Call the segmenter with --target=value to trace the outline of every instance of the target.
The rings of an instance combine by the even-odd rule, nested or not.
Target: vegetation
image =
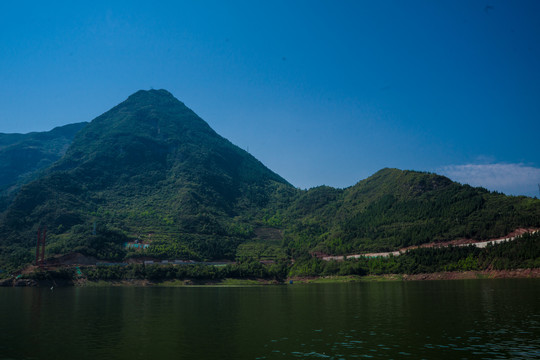
[[[340,255],[369,251],[389,251],[409,246],[464,238],[479,240],[503,236],[520,227],[538,227],[540,219],[540,200],[523,197],[512,197],[452,182],[447,178],[434,174],[388,169],[383,169],[371,177],[350,188],[339,190],[326,187],[312,189],[303,194],[284,212],[284,218],[289,219],[285,232],[288,245],[295,254],[306,251]]]
[[[151,242],[150,256],[198,259],[235,259],[238,245],[253,237],[253,226],[275,191],[291,185],[268,169],[252,156],[215,133],[205,122],[165,90],[137,92],[122,103],[94,120],[78,133],[65,155],[36,180],[22,187],[0,218],[1,262],[19,264],[31,261],[37,227],[47,226],[50,254],[76,250],[105,259],[115,259],[123,255],[116,240],[104,241],[105,236]],[[97,234],[93,235],[94,222],[97,226]]]
[[[47,227],[47,257],[76,252],[102,260],[121,261],[131,258],[179,259],[200,261],[228,259],[246,263],[271,260],[282,263],[296,258],[292,273],[374,272],[378,267],[375,260],[368,265],[348,261],[342,264],[322,263],[311,256],[316,253],[342,255],[367,251],[385,251],[418,244],[463,238],[482,239],[503,236],[520,227],[540,227],[540,200],[523,197],[511,197],[456,183],[437,174],[385,169],[349,188],[339,190],[324,185],[308,190],[296,189],[249,154],[215,133],[203,120],[165,90],[138,91],[122,103],[87,124],[78,124],[56,129],[44,135],[0,135],[0,158],[29,139],[42,145],[39,165],[21,169],[9,162],[3,163],[15,174],[12,180],[0,180],[0,187],[14,181],[20,181],[0,201],[0,270],[9,271],[33,262],[37,229]],[[381,260],[381,271],[419,271],[432,266],[413,261],[419,269],[407,268],[404,262],[413,254],[390,260]],[[135,241],[151,245],[145,250],[128,249],[123,244]],[[22,172],[34,174],[23,182]],[[443,256],[438,253],[426,253],[421,256]]]
[[[75,279],[83,276],[88,281],[111,280],[121,280],[146,279],[155,281],[176,280],[220,280],[232,278],[241,279],[266,279],[270,280],[283,281],[287,275],[287,266],[284,262],[270,265],[264,265],[258,262],[250,261],[241,263],[222,266],[216,266],[203,264],[183,265],[163,265],[159,264],[145,265],[141,264],[119,265],[108,265],[79,267],[80,274],[76,268],[70,267],[60,268],[59,270],[49,271],[39,270],[23,277],[37,280],[60,279]]]
[[[338,282],[358,280],[349,276],[360,276],[368,278],[374,275],[387,275],[406,274],[414,274],[450,271],[510,270],[521,268],[540,268],[540,233],[524,235],[514,241],[495,244],[482,249],[472,246],[432,248],[419,248],[398,256],[350,259],[339,261],[326,261],[312,257],[297,259],[294,263],[282,262],[266,265],[254,260],[250,260],[224,266],[216,266],[199,263],[190,265],[132,264],[89,266],[79,268],[66,267],[51,271],[39,270],[23,277],[38,280],[55,280],[62,279],[71,280],[81,278],[90,281],[111,280],[115,281],[128,280],[149,280],[157,282],[180,280],[201,281],[223,281],[226,285],[258,283],[254,279],[263,279],[282,282],[288,277],[328,277],[339,276]],[[337,281],[331,277],[329,281]],[[241,281],[237,279],[247,279],[247,281]]]
[[[12,195],[23,185],[34,179],[45,169],[63,156],[76,133],[82,129],[88,123],[76,123],[55,128],[47,132],[35,132],[27,134],[6,134],[0,133],[0,211],[4,210],[13,198]]]
[[[411,250],[399,256],[379,257],[374,258],[364,257],[342,261],[325,261],[315,258],[301,258],[290,267],[289,276],[369,275],[396,274],[414,274],[447,271],[492,270],[508,270],[520,268],[540,268],[540,233],[534,234],[526,234],[514,241],[495,244],[482,249],[474,246],[458,247],[422,248]]]

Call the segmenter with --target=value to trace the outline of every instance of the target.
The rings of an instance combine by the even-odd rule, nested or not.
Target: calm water
[[[117,288],[14,289],[0,287],[0,359],[316,359],[320,358],[337,359],[373,358],[396,359],[521,359],[540,358],[540,280],[493,280],[294,285],[254,287]]]

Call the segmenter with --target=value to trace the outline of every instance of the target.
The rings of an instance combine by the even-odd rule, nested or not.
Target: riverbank
[[[114,287],[118,286],[129,287],[178,287],[201,286],[255,286],[289,284],[309,284],[332,283],[367,282],[406,281],[460,280],[489,279],[540,278],[540,268],[531,269],[495,270],[427,273],[419,274],[392,274],[357,276],[359,275],[307,277],[292,277],[283,282],[265,279],[242,279],[228,278],[220,280],[197,280],[191,279],[158,281],[146,279],[131,279],[90,281],[85,279],[56,279],[52,278],[40,280],[30,279],[5,279],[0,282],[0,287],[45,287],[49,288],[62,287]]]
[[[526,278],[536,278],[540,279],[540,268],[534,268],[532,269],[496,270],[447,272],[442,272],[415,274],[394,274],[374,275],[358,276],[354,275],[340,276],[312,277],[299,277],[288,279],[294,283],[314,284],[317,283],[332,283],[355,282],[368,282],[372,281],[376,282],[393,281],[415,281],[438,280],[462,280],[485,279],[503,279]]]
[[[228,278],[220,280],[207,280],[191,279],[179,280],[177,279],[160,281],[144,279],[92,280],[82,279],[84,278],[74,279],[62,279],[52,278],[36,280],[37,279],[18,278],[20,279],[8,279],[0,280],[0,287],[44,287],[48,288],[69,287],[162,287],[206,286],[250,286],[273,285],[283,284],[285,282],[279,282],[275,280],[261,279],[240,279]]]

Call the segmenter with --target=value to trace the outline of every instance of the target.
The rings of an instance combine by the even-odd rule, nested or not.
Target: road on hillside
[[[483,241],[475,241],[471,239],[462,239],[445,242],[435,243],[430,243],[403,248],[398,251],[371,253],[331,256],[324,256],[320,259],[327,261],[335,260],[340,261],[346,259],[350,259],[364,257],[379,257],[398,256],[410,250],[421,248],[446,247],[451,246],[467,246],[471,245],[480,248],[484,248],[488,246],[488,244],[495,244],[507,241],[513,241],[519,236],[528,233],[532,234],[537,233],[540,229],[526,229],[520,228],[502,238],[491,239]]]

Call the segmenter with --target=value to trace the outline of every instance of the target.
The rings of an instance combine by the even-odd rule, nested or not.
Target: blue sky
[[[512,194],[539,195],[540,171],[540,34],[540,1],[272,1],[262,2],[182,1],[0,2],[0,132],[25,132],[49,130],[56,126],[95,118],[139,89],[167,89],[209,123],[218,133],[245,149],[298,188],[308,188],[319,185],[347,187],[385,167],[437,172],[460,182]]]

